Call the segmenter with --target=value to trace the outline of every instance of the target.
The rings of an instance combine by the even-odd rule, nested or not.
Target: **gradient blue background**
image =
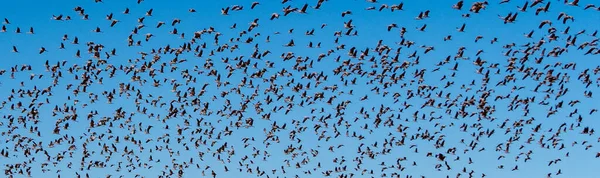
[[[117,176],[132,177],[137,174],[152,178],[172,168],[172,161],[181,164],[193,158],[195,163],[185,169],[184,177],[196,177],[208,166],[207,177],[212,169],[221,177],[250,177],[238,163],[243,156],[252,154],[254,146],[262,155],[245,161],[255,173],[257,165],[271,177],[322,177],[321,172],[343,165],[357,177],[381,177],[381,168],[395,164],[397,158],[408,157],[402,164],[404,171],[390,168],[382,172],[388,175],[395,172],[405,175],[433,177],[454,177],[465,168],[479,178],[483,172],[489,177],[544,177],[561,169],[564,177],[594,178],[597,173],[598,135],[580,135],[583,126],[559,135],[566,147],[562,150],[542,148],[536,143],[542,134],[547,140],[562,123],[575,123],[576,117],[567,117],[576,107],[584,119],[581,125],[596,128],[598,114],[588,115],[590,110],[600,105],[594,98],[584,98],[583,91],[598,91],[595,73],[589,72],[594,83],[588,89],[576,78],[584,69],[598,66],[597,55],[582,55],[584,51],[569,46],[569,51],[558,58],[546,57],[541,65],[533,62],[534,54],[525,65],[541,69],[548,64],[575,62],[577,66],[575,70],[556,69],[555,73],[564,72],[570,74],[569,92],[558,100],[565,100],[565,106],[556,114],[546,119],[548,108],[556,104],[553,93],[548,106],[537,105],[546,94],[531,92],[538,82],[531,79],[521,80],[523,73],[516,73],[517,82],[495,87],[509,73],[504,71],[507,61],[502,45],[515,43],[513,50],[524,49],[519,45],[536,42],[547,36],[546,28],[536,29],[542,20],[553,20],[559,40],[544,44],[542,48],[564,47],[567,36],[560,33],[570,25],[570,36],[585,29],[587,34],[579,35],[577,45],[595,38],[588,35],[599,27],[600,16],[597,10],[583,10],[584,2],[578,7],[564,5],[559,1],[552,1],[551,11],[535,16],[535,7],[520,13],[514,24],[505,24],[497,17],[516,11],[525,1],[513,1],[500,5],[495,0],[484,10],[463,19],[473,1],[466,1],[462,11],[451,9],[455,1],[383,1],[375,4],[360,0],[332,0],[324,2],[320,10],[309,8],[306,14],[292,13],[284,18],[282,8],[289,5],[300,8],[306,1],[295,0],[282,5],[279,1],[262,1],[254,10],[249,9],[252,1],[168,1],[146,0],[139,4],[134,1],[105,1],[101,4],[90,1],[5,1],[0,8],[0,18],[9,18],[8,31],[0,34],[0,67],[8,72],[0,76],[0,98],[7,100],[12,90],[44,89],[53,83],[43,64],[47,59],[51,66],[57,62],[68,61],[62,69],[63,76],[52,90],[53,96],[39,96],[36,102],[51,101],[39,108],[40,116],[38,126],[43,137],[37,137],[18,123],[12,135],[2,135],[2,149],[11,150],[8,158],[0,158],[2,165],[27,161],[20,146],[13,151],[17,142],[13,137],[27,137],[42,143],[52,157],[70,147],[65,143],[47,149],[47,144],[66,135],[75,137],[77,149],[54,166],[51,161],[44,174],[40,167],[46,158],[41,152],[32,155],[37,160],[30,164],[33,177],[50,176],[74,177],[76,172],[94,177]],[[184,127],[185,116],[172,118],[164,122],[136,112],[134,91],[129,98],[117,95],[110,105],[101,92],[119,88],[118,83],[128,83],[140,90],[145,99],[152,100],[161,94],[166,105],[161,108],[142,102],[142,106],[164,118],[170,101],[176,98],[168,83],[152,88],[152,79],[145,73],[139,74],[149,82],[143,85],[131,80],[131,75],[117,69],[116,77],[109,79],[107,70],[102,72],[103,84],[94,83],[86,88],[100,99],[91,105],[87,92],[74,97],[72,91],[65,90],[68,84],[78,85],[81,81],[74,80],[74,75],[81,75],[83,71],[69,73],[65,70],[76,64],[82,66],[89,60],[96,61],[87,51],[86,42],[105,45],[102,55],[116,47],[117,54],[106,61],[115,66],[140,66],[151,59],[152,54],[139,62],[128,62],[142,57],[139,53],[170,45],[173,49],[190,40],[194,32],[213,27],[222,34],[220,44],[239,45],[239,50],[207,55],[215,47],[212,35],[206,34],[198,42],[208,44],[203,57],[199,58],[190,53],[181,54],[178,59],[188,59],[185,63],[177,64],[178,71],[159,73],[155,79],[176,79],[178,83],[185,84],[180,71],[188,69],[198,82],[178,87],[183,93],[187,87],[196,87],[197,93],[204,83],[210,83],[206,93],[200,99],[202,103],[209,102],[213,115],[203,116],[186,106],[191,126],[180,137],[176,131],[177,126]],[[496,106],[495,119],[478,121],[476,116],[458,119],[450,116],[444,114],[445,109],[419,108],[425,100],[417,96],[393,105],[392,93],[399,92],[405,99],[408,88],[416,92],[418,84],[414,83],[404,88],[395,85],[385,90],[391,93],[385,98],[369,90],[376,85],[365,85],[371,78],[358,78],[357,85],[346,87],[332,71],[344,60],[359,61],[348,57],[347,50],[354,46],[359,52],[368,47],[372,51],[379,40],[392,48],[392,58],[401,40],[398,27],[388,33],[387,26],[393,23],[408,30],[404,38],[415,42],[415,46],[402,48],[399,62],[416,60],[407,57],[416,50],[421,64],[407,68],[405,82],[411,80],[415,69],[427,69],[424,84],[440,87],[431,94],[452,92],[451,99],[460,94],[478,99],[482,75],[474,74],[478,67],[472,64],[479,49],[484,50],[481,58],[488,61],[486,65],[498,63],[502,71],[498,76],[492,73],[488,87],[495,90],[487,100]],[[326,98],[309,106],[296,106],[286,115],[285,108],[271,115],[271,121],[260,119],[252,105],[261,101],[265,111],[288,104],[282,100],[266,105],[263,92],[269,84],[253,78],[254,85],[260,84],[259,96],[250,103],[244,118],[254,117],[255,127],[237,129],[228,124],[236,119],[217,115],[216,111],[223,108],[224,100],[219,94],[236,86],[244,75],[239,69],[228,80],[226,67],[239,61],[230,60],[226,65],[221,59],[243,56],[246,61],[253,52],[254,44],[258,44],[261,53],[268,49],[272,53],[261,59],[250,59],[262,68],[267,60],[276,63],[263,77],[267,78],[284,69],[293,73],[292,77],[279,76],[275,83],[282,86],[293,78],[295,82],[316,84],[314,80],[301,79],[302,72],[293,71],[294,60],[284,61],[279,56],[287,52],[313,60],[332,48],[334,52],[306,72],[324,72],[329,78],[318,87],[307,90],[308,95],[323,91]],[[121,140],[107,165],[122,163],[123,168],[119,173],[112,167],[79,170],[83,143],[89,138],[87,113],[97,109],[96,122],[104,116],[111,118],[118,107],[133,115],[129,124],[124,119],[113,121],[112,135],[120,136]],[[342,135],[327,142],[319,140],[313,129],[321,116],[335,115],[335,106],[345,100],[353,101],[345,110],[344,119],[353,125],[349,128],[337,126]],[[384,138],[390,140],[389,132],[399,140],[401,134],[395,131],[398,123],[408,127],[405,145],[392,147],[392,153],[371,159],[365,155],[360,170],[355,170],[358,145],[362,143],[377,151],[381,151]],[[508,118],[507,127],[521,119],[526,120],[532,117],[536,118],[531,125],[524,125],[520,140],[514,142],[509,153],[494,150],[496,145],[507,141],[515,132],[504,135],[505,129],[497,128]],[[522,106],[512,111],[507,111],[509,100],[489,101],[499,95],[506,96],[514,85],[527,88],[511,93],[511,97],[536,96],[536,103],[529,104],[530,115],[524,118]],[[287,136],[293,128],[292,121],[315,116],[299,126],[309,128],[297,135],[307,154],[293,159],[282,152],[289,145],[300,146]],[[67,114],[51,115],[54,105],[77,107],[78,121],[68,121],[70,129],[61,131],[60,135],[52,134],[55,122]],[[458,142],[464,138],[467,145],[473,139],[472,132],[478,133],[477,128],[468,128],[466,132],[460,132],[459,125],[481,123],[482,131],[495,129],[495,134],[489,138],[482,136],[476,150],[462,153],[468,146]],[[401,115],[402,120],[394,120],[395,126],[374,128],[372,122],[381,104],[394,110],[381,116],[384,121],[392,114]],[[426,152],[439,153],[453,147],[458,148],[456,156],[446,155],[452,170],[435,171],[434,166],[440,162],[433,157],[425,157]],[[427,129],[433,136],[445,135],[446,146],[435,150],[434,141],[410,140],[410,136],[425,131],[417,128]],[[262,141],[267,137],[262,128],[270,129],[275,120],[280,126],[287,122],[287,129],[275,132],[281,141],[266,148]],[[95,151],[88,160],[105,161],[105,155],[99,154],[103,144],[110,145],[114,140],[106,137],[87,143],[88,151]],[[154,14],[144,20],[145,26],[132,38],[142,41],[142,46],[127,46],[127,37],[138,24],[136,20],[152,8]],[[205,76],[210,71],[202,68],[208,58],[212,59],[215,68],[230,85],[217,89],[213,76]],[[211,155],[225,142],[236,150],[229,163],[224,164]],[[259,26],[242,37],[241,41],[257,33],[253,43],[229,42],[230,38],[236,38],[255,18],[259,18]],[[334,31],[345,31],[343,24],[352,18],[359,36],[340,36],[338,45],[334,43]],[[26,116],[18,110],[10,110],[10,105],[22,101],[26,107],[32,100],[28,97],[16,97],[0,110],[1,115]],[[454,60],[440,67],[440,71],[432,72],[438,62],[455,53],[462,46],[466,47],[465,56],[470,60]],[[404,2],[403,11],[365,11],[365,7],[396,4]],[[213,138],[200,134],[194,134],[196,118],[204,118],[202,129],[216,128]],[[213,147],[204,145],[196,149],[188,139],[201,137],[216,142]],[[417,110],[443,119],[412,121],[412,114]],[[128,127],[139,124],[145,129],[149,124],[154,126],[149,135],[139,131],[132,135]],[[134,163],[146,163],[154,168],[138,168],[129,172],[125,166],[131,157]],[[143,144],[144,150],[122,139],[128,134],[137,140],[154,140]],[[14,72],[15,79],[10,79],[10,68],[24,64],[31,65],[33,70]],[[241,97],[231,92],[228,96],[232,109],[240,109]],[[575,22],[561,23],[555,20],[561,11],[575,17]],[[175,17],[182,20],[176,27],[186,38],[168,33],[174,28],[169,24]],[[228,16],[221,15],[220,9],[232,5],[244,6],[243,11],[230,11]],[[219,140],[214,137],[228,125],[234,133]],[[80,5],[90,17],[86,22],[72,9]],[[298,104],[302,98],[285,86],[282,92],[287,96],[296,95],[294,102]],[[340,118],[332,117],[328,122],[327,136],[334,136],[332,125]],[[515,162],[516,155],[532,150],[531,159],[523,163],[523,156]],[[120,21],[113,28],[105,18],[110,12]],[[72,16],[71,21],[54,21],[51,17],[60,14]],[[431,10],[429,19],[415,20],[420,11]],[[107,134],[107,125],[91,129],[96,135]],[[472,79],[477,82],[468,93],[460,89],[461,84],[468,85]],[[364,140],[344,136],[347,130],[365,136]],[[445,81],[439,81],[444,74],[455,84],[444,90]],[[175,141],[182,136],[192,149],[187,150]],[[450,78],[450,67],[459,62],[459,68],[454,78]],[[153,149],[168,145],[177,154],[170,157],[168,151]],[[372,117],[365,119],[358,112],[363,105]],[[298,169],[293,166],[307,156],[310,162]],[[171,145],[156,139],[165,134],[170,134]],[[435,50],[423,55],[422,45],[434,46]],[[245,137],[255,137],[246,149],[241,139]],[[174,54],[162,55],[160,63],[174,59]],[[7,119],[2,119],[1,132],[9,131]],[[415,106],[398,113],[404,101]],[[134,155],[122,155],[125,146],[136,151]],[[338,95],[332,106],[324,103],[332,95]],[[370,72],[372,63],[364,60],[363,70]],[[322,41],[321,48],[306,48],[311,41],[315,44]],[[28,80],[31,73],[45,75],[40,79]],[[575,98],[583,102],[572,107],[566,104]],[[336,85],[339,91],[325,91],[322,87]],[[282,14],[278,20],[268,20],[273,12]],[[296,47],[282,47],[291,39],[295,40]],[[149,42],[143,41],[146,32],[155,35]],[[536,30],[531,40],[522,36],[532,30]],[[466,30],[462,34],[455,30],[466,22]],[[533,134],[532,129],[541,122],[541,132]],[[241,87],[244,94],[251,95],[254,89]],[[193,74],[194,66],[198,66],[205,74]],[[347,161],[341,165],[331,162],[342,157]],[[310,156],[310,148],[320,151],[317,157]],[[547,166],[548,161],[562,159],[557,165]],[[342,18],[340,13],[351,9],[352,14]],[[305,36],[305,32],[315,28],[314,36]],[[440,133],[433,134],[441,128],[436,123],[448,126]],[[375,174],[361,174],[362,169],[373,170]],[[416,30],[424,24],[428,25],[424,33]],[[535,140],[530,144],[524,143],[531,134]],[[73,37],[79,37],[79,45],[71,44]],[[332,153],[327,148],[344,144]],[[417,145],[420,153],[414,153],[410,145]],[[35,28],[35,34],[26,34],[30,26]],[[473,39],[479,35],[485,37],[476,44]],[[339,44],[345,44],[347,49],[336,51]],[[167,22],[160,28],[154,28],[159,21]],[[81,50],[82,58],[75,58],[76,50]],[[37,53],[44,46],[48,51],[41,55]],[[61,41],[63,34],[68,34],[70,40]],[[17,26],[21,28],[22,34],[13,33]],[[263,161],[262,151],[271,155]],[[97,27],[101,27],[102,33],[91,32]],[[122,14],[126,7],[130,9],[130,15]],[[452,35],[452,41],[442,41],[448,35]],[[150,155],[160,163],[147,161]],[[337,93],[353,90],[354,95]],[[360,128],[367,123],[371,132]],[[207,152],[201,161],[198,152]],[[317,108],[316,114],[310,114],[310,108]],[[228,165],[230,172],[224,172],[223,165]],[[292,167],[287,167],[284,161],[289,159]],[[516,165],[520,166],[518,171],[509,171]],[[67,49],[58,49],[62,41]],[[285,166],[286,175],[281,172],[280,166]],[[309,1],[309,6],[315,6],[317,1]],[[19,53],[10,52],[17,45]],[[436,97],[436,104],[446,99]],[[475,164],[467,164],[469,156]],[[69,162],[73,163],[72,169],[66,168]],[[369,100],[359,101],[366,94]],[[584,150],[589,143],[595,147]],[[277,174],[271,174],[271,169],[277,169]],[[75,97],[81,102],[74,106]],[[322,23],[328,24],[324,29],[320,29]],[[497,43],[489,44],[495,36]],[[321,168],[313,170],[320,161]],[[496,161],[501,154],[507,157]],[[236,22],[237,29],[229,29]],[[475,105],[467,110],[475,112]],[[379,145],[375,148],[371,145],[377,141]],[[187,12],[192,7],[197,13]],[[249,68],[249,74],[258,70]],[[347,80],[359,75],[351,74]],[[310,169],[312,175],[303,174]],[[268,93],[275,100],[277,95]],[[452,161],[459,155],[460,161]],[[414,160],[419,166],[411,166]],[[28,128],[34,123],[27,121]],[[220,157],[227,158],[225,151]],[[549,89],[543,85],[540,90]],[[576,140],[579,144],[570,146]],[[483,146],[486,150],[478,153]],[[265,42],[268,35],[271,41]]]

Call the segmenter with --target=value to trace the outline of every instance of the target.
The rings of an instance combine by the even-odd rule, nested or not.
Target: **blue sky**
[[[204,171],[207,177],[213,171],[220,177],[255,177],[257,167],[271,177],[323,177],[323,172],[346,166],[346,172],[332,172],[331,176],[354,174],[354,177],[380,177],[398,172],[401,176],[454,177],[460,172],[464,178],[472,169],[474,177],[533,177],[545,177],[549,172],[554,177],[594,177],[599,136],[580,134],[584,127],[596,128],[598,113],[589,114],[590,110],[599,108],[596,99],[584,97],[585,92],[598,92],[597,75],[592,72],[598,67],[597,55],[584,55],[591,45],[580,51],[572,45],[558,57],[544,57],[541,63],[535,63],[544,48],[547,55],[554,47],[565,48],[566,38],[577,36],[576,46],[599,38],[590,35],[598,29],[599,11],[584,8],[587,4],[571,6],[552,0],[549,11],[535,15],[535,8],[543,7],[545,2],[518,14],[515,23],[504,24],[498,17],[517,12],[525,1],[515,1],[499,4],[495,0],[477,14],[467,11],[475,1],[465,1],[462,10],[451,9],[455,1],[385,1],[374,3],[361,0],[331,0],[323,2],[321,9],[313,9],[318,1],[311,1],[305,14],[294,12],[284,17],[282,9],[288,6],[301,8],[307,1],[262,1],[252,10],[252,1],[221,1],[209,2],[184,0],[176,2],[145,0],[141,2],[104,0],[101,4],[89,1],[9,1],[0,7],[0,18],[8,18],[7,32],[0,34],[0,70],[6,70],[0,79],[0,98],[6,102],[0,110],[3,117],[0,127],[3,149],[10,152],[8,157],[0,157],[0,161],[7,166],[27,162],[33,177],[48,176],[75,177],[76,173],[93,177],[117,176],[132,177],[136,175],[155,177],[171,170],[177,175],[178,165],[183,165],[183,177],[198,177]],[[152,49],[178,48],[192,39],[194,32],[213,27],[220,35],[216,45],[213,34],[206,33],[192,45],[192,51],[179,54],[162,54],[152,67],[157,72],[153,79],[142,67],[153,59]],[[496,111],[480,121],[477,114],[472,117],[454,118],[465,98],[473,98],[477,104],[484,91],[490,92],[486,103]],[[564,85],[569,91],[555,100],[562,84],[542,85],[537,93],[533,91],[550,69],[570,77]],[[523,66],[541,74],[542,79],[537,81],[516,70],[506,71],[510,57],[515,57],[517,69]],[[371,158],[357,149],[381,152],[385,140],[400,140],[405,132],[405,145],[384,146],[391,151]],[[248,103],[241,120],[254,119],[253,127],[235,127],[238,116],[227,116],[235,110],[239,111],[247,98]],[[457,106],[450,107],[451,114],[445,114],[446,107],[421,107],[430,93],[436,105],[456,101]],[[550,19],[559,37],[557,41],[548,41],[548,26],[538,30],[539,22]],[[524,116],[524,103],[509,111],[511,101],[518,95],[518,99],[537,98],[528,105],[529,115]],[[24,148],[30,147],[33,153],[33,142],[41,143],[52,159],[48,162],[43,151],[24,157]],[[474,73],[480,68],[472,63],[479,57],[487,61],[482,72],[490,72],[489,82],[484,87],[482,74]],[[44,103],[35,107],[39,113],[38,123],[20,111],[31,103]],[[534,45],[542,39],[546,42],[522,64],[526,43]],[[88,51],[87,42],[103,45],[100,64]],[[429,152],[446,154],[450,171],[443,166],[439,171],[434,166],[445,163],[425,155]],[[380,40],[391,49],[384,64],[375,49]],[[51,67],[59,63],[62,76],[55,80],[43,64],[47,61]],[[394,74],[404,73],[406,78],[386,89],[383,84]],[[403,10],[393,12],[389,9],[367,11],[367,7],[391,6],[403,2]],[[170,104],[190,115],[167,118]],[[230,67],[238,67],[236,57],[251,63],[245,71],[241,66],[228,77]],[[370,51],[364,60],[347,56],[353,46],[360,56],[367,47]],[[578,77],[586,68],[593,83],[587,88]],[[216,77],[206,75],[213,69],[230,85],[217,87]],[[89,112],[98,112],[91,118],[95,123],[108,118],[107,125],[90,128]],[[344,22],[353,22],[357,36],[346,36]],[[322,73],[329,78],[323,80],[303,78],[303,73]],[[50,86],[52,94],[28,95],[19,92],[42,90]],[[565,24],[556,19],[562,11],[576,19]],[[280,140],[265,140],[274,123],[287,129],[276,129],[272,134]],[[565,102],[555,115],[546,118],[547,112],[561,101]],[[221,14],[221,8],[243,5],[243,10]],[[184,95],[192,87],[196,88],[196,97],[178,98],[177,91]],[[132,80],[133,74],[120,69],[130,67],[147,83]],[[47,144],[64,137],[75,139],[74,143],[63,142],[52,147]],[[405,61],[415,65],[384,73],[385,67],[399,67]],[[291,145],[299,148],[297,158],[283,152]],[[516,80],[500,87],[495,85],[513,73]],[[503,149],[512,136],[513,140],[508,153],[495,150],[500,143]],[[196,57],[194,47],[206,42],[202,57]],[[251,58],[257,44],[259,53],[272,52],[260,59]],[[301,98],[303,92],[310,96],[323,91],[324,99]],[[426,132],[435,138],[428,140],[409,138]],[[90,19],[84,20],[73,8],[81,6]],[[516,44],[511,50],[520,52],[512,56],[504,56],[508,49],[502,46]],[[418,83],[413,73],[424,69],[423,83]],[[84,93],[81,78],[85,75],[92,77]],[[543,134],[545,146],[556,142],[558,147],[542,148],[538,142]],[[118,22],[113,28],[105,17],[112,13]],[[553,136],[564,122],[567,129],[552,140],[547,140]],[[120,83],[136,88],[118,94]],[[200,110],[207,102],[212,115],[201,115]],[[430,10],[428,19],[416,20],[418,13]],[[313,60],[313,66],[304,71],[294,70],[294,65],[307,66]],[[292,86],[309,84],[311,88],[293,92]],[[422,90],[423,96],[418,96],[419,86],[438,87],[432,91]],[[104,143],[111,151],[113,143],[118,151],[111,154],[102,152]],[[244,77],[253,82],[254,87],[238,85]],[[405,157],[403,172],[397,169],[396,160]],[[71,16],[69,21],[52,20],[53,15]],[[294,59],[284,61],[280,56],[289,52],[294,52]],[[31,70],[11,72],[12,67],[20,69],[22,65],[31,65]],[[103,92],[117,91],[110,104]],[[55,124],[63,128],[68,122],[69,128],[53,135]],[[249,76],[263,69],[267,69],[262,79]],[[347,100],[342,116],[336,116],[336,109]],[[474,151],[463,152],[473,140],[478,144]],[[129,35],[142,46],[128,46],[127,40]],[[464,59],[451,58],[464,46]],[[56,106],[63,110],[67,107],[77,111],[51,113]],[[436,149],[435,142],[442,136],[446,146]],[[145,27],[132,34],[142,16]],[[117,108],[124,110],[124,118],[114,119]],[[481,135],[478,139],[471,135],[493,130],[493,136]],[[104,162],[107,166],[86,168],[95,161]],[[258,27],[247,33],[248,26],[258,18]],[[186,69],[195,81],[187,83],[183,73]],[[479,112],[476,105],[466,106],[466,112]],[[28,132],[31,126],[38,127],[41,136]],[[321,43],[320,48],[307,48],[308,42]],[[125,137],[143,141],[138,145],[125,141]],[[398,45],[403,40],[416,43],[411,47]],[[400,46],[399,62],[390,64]],[[79,119],[58,122],[74,113]],[[384,121],[377,129],[373,123],[378,116]],[[81,165],[85,145],[90,155]],[[447,64],[435,66],[447,56],[452,56]],[[569,63],[577,64],[574,70],[560,67]],[[265,91],[270,85],[280,89],[277,93]],[[261,102],[264,112],[257,113],[254,106]],[[203,96],[197,96],[205,83],[209,84]],[[389,118],[395,123],[390,128],[382,124]],[[245,148],[242,138],[255,138]],[[281,14],[280,19],[268,20],[273,13]],[[427,119],[412,119],[416,111]],[[207,145],[193,146],[197,140],[206,141]],[[387,32],[387,26],[393,23],[399,27]],[[495,97],[508,95],[509,99],[494,101]],[[140,108],[147,108],[146,114],[137,111],[136,101]],[[297,46],[284,47],[292,38]],[[21,109],[9,109],[20,102],[24,105]],[[435,95],[451,93],[449,100]],[[296,139],[289,139],[291,130],[296,130]],[[456,155],[445,153],[450,148],[456,148]],[[403,38],[399,35],[401,26],[407,30]],[[467,24],[464,33],[456,30],[463,24]],[[175,64],[170,63],[174,58],[187,61]],[[270,120],[260,118],[265,113],[271,113]],[[221,52],[215,51],[224,45],[231,47]],[[225,153],[215,153],[226,143]],[[108,75],[113,67],[117,69],[113,78]],[[181,24],[171,25],[173,19],[181,19]],[[193,98],[199,99],[200,105],[192,106]],[[532,132],[538,124],[542,124],[539,133]],[[154,88],[152,80],[159,80],[161,85]],[[348,10],[353,13],[342,18],[341,13]],[[396,130],[401,125],[408,128],[401,133]],[[13,169],[15,177],[27,177],[17,173],[19,169]],[[154,126],[147,135],[143,131],[150,125]],[[561,159],[558,163],[548,166],[549,161]],[[112,49],[116,49],[116,55],[106,56]],[[336,75],[333,71],[339,67],[344,71]],[[435,49],[425,54],[425,48],[431,46]],[[94,67],[86,72],[88,60]],[[336,95],[331,106],[325,102]],[[81,50],[81,58],[74,57],[77,50]],[[318,55],[330,53],[318,62]],[[533,29],[532,39],[524,37]],[[416,51],[419,61],[409,55]],[[574,100],[581,102],[573,106],[567,104]],[[31,26],[36,30],[34,34],[27,33]],[[403,110],[405,102],[414,106]],[[390,110],[378,114],[382,106]],[[187,128],[179,136],[177,128]],[[133,154],[123,154],[126,146]],[[296,63],[296,57],[309,60]],[[337,91],[324,89],[337,85]],[[266,104],[267,97],[273,98],[273,103]],[[63,161],[57,161],[57,155],[64,155]],[[293,96],[294,100],[286,103],[285,98]],[[401,94],[395,104],[394,93]],[[330,140],[318,139],[321,133]],[[180,85],[174,93],[173,82]],[[154,36],[145,42],[145,34]],[[76,36],[80,44],[71,44]],[[211,60],[213,68],[204,68]],[[157,106],[151,106],[151,100],[157,100]],[[156,29],[159,21],[167,23]],[[176,27],[179,34],[169,34]],[[314,35],[304,35],[314,28]],[[530,150],[530,160],[523,161]],[[48,51],[38,54],[42,46]],[[352,69],[361,64],[362,71]],[[359,113],[363,107],[368,116]],[[341,118],[343,124],[333,127]],[[300,169],[294,166],[304,160]],[[425,31],[417,30],[426,23]],[[448,81],[455,83],[444,89]],[[450,34],[453,40],[443,41]],[[251,36],[254,42],[244,43]],[[18,54],[12,51],[13,46],[18,48]],[[416,96],[409,99],[409,90]],[[364,139],[346,136],[361,135]],[[353,66],[343,66],[344,60]],[[164,72],[158,72],[164,62]],[[75,97],[73,89],[81,91]],[[213,129],[213,135],[203,133]],[[310,150],[319,151],[314,157]],[[484,37],[475,43],[476,36]],[[152,16],[145,15],[152,8]],[[61,40],[66,33],[69,40]],[[451,70],[456,63],[459,70]],[[517,164],[519,171],[511,171]],[[273,113],[273,108],[284,108]],[[222,98],[221,92],[230,92]],[[234,132],[224,135],[226,129]],[[469,12],[470,18],[461,17]],[[289,72],[281,75],[282,68]],[[569,26],[569,33],[562,33]],[[59,49],[62,42],[66,49]],[[122,13],[128,7],[129,14]],[[333,36],[340,30],[341,36]],[[461,85],[472,88],[467,91]],[[577,108],[578,113],[569,116]],[[100,33],[93,32],[98,26]],[[74,144],[76,149],[68,150]]]

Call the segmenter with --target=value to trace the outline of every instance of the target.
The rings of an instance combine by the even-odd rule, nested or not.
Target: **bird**
[[[389,25],[388,24],[387,31],[391,31],[392,28],[397,28],[398,27],[397,24],[393,23]]]
[[[91,31],[98,33],[102,32],[100,28],[98,27],[97,27],[93,30]]]
[[[565,0],[565,3],[569,4],[567,5],[576,6],[580,6],[578,5],[579,1],[580,0],[573,0],[572,2],[568,2],[568,0]]]
[[[345,17],[347,15],[351,15],[352,13],[352,12],[348,10],[341,13],[342,18],[343,17]]]
[[[277,19],[279,18],[279,14],[275,13],[274,12],[271,16],[270,20]]]
[[[146,12],[145,16],[152,16],[153,10],[153,8],[152,8],[147,11]]]
[[[291,40],[285,45],[283,46],[287,47],[290,47],[295,46],[293,39]]]
[[[526,11],[528,7],[529,1],[525,1],[525,4],[522,6],[518,6],[516,7],[520,10],[519,11],[523,12],[527,12]]]
[[[227,8],[222,8],[221,10],[221,14],[224,15],[228,15],[229,9],[229,7],[225,7]]]
[[[114,27],[119,21],[117,20],[112,20],[110,27]]]
[[[261,4],[259,2],[255,1],[256,2],[252,2],[251,7],[251,9],[254,9],[257,5]]]
[[[425,31],[425,30],[427,26],[427,24],[424,24],[423,26],[416,28],[420,31]]]
[[[61,14],[57,16],[53,15],[52,14],[53,18],[51,19],[55,20],[60,21],[64,20],[62,19],[63,17],[63,15]]]
[[[308,6],[308,4],[304,4],[302,8],[298,10],[298,13],[305,14]]]
[[[591,8],[595,8],[596,6],[593,4],[589,4],[585,6],[584,9],[585,10],[587,10]]]
[[[46,50],[44,47],[41,47],[39,51],[39,54],[42,54],[47,51]]]
[[[161,26],[165,24],[165,22],[161,21],[159,21],[156,27],[156,28],[160,28]]]
[[[543,20],[545,21],[542,21],[538,27],[539,28],[541,29],[544,25],[549,24],[547,25],[552,25],[552,22],[548,20]]]
[[[457,28],[458,32],[464,32],[464,31],[466,24],[463,23],[462,26]]]

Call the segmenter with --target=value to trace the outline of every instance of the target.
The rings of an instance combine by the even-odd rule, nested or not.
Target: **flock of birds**
[[[571,57],[599,55],[597,24],[585,30],[571,24],[595,22],[569,12],[575,10],[598,15],[600,6],[579,4],[579,0],[568,1],[538,0],[461,1],[435,9],[394,0],[359,0],[354,9],[340,9],[334,0],[314,0],[307,3],[293,0],[252,2],[222,7],[220,12],[187,7],[189,15],[225,16],[228,29],[205,24],[191,31],[179,26],[193,19],[173,17],[159,19],[154,14],[160,11],[168,14],[169,9],[158,7],[143,9],[133,6],[116,11],[100,0],[89,5],[72,7],[72,11],[48,16],[59,31],[65,31],[54,46],[42,46],[33,51],[27,46],[12,45],[10,40],[1,40],[0,54],[23,64],[11,66],[0,65],[2,104],[0,159],[6,177],[24,177],[39,173],[64,177],[229,177],[233,175],[267,177],[421,177],[433,173],[447,177],[494,177],[504,172],[518,172],[533,164],[549,164],[531,168],[535,176],[552,177],[571,174],[562,166],[582,164],[570,159],[571,153],[600,159],[593,122],[598,116],[593,92],[600,86],[600,68]],[[103,34],[121,26],[131,27],[131,32],[113,36],[113,46],[102,44],[93,35],[69,34],[69,29],[60,29],[60,25],[84,20],[98,26],[84,33]],[[0,39],[23,33],[34,36],[47,28],[3,18]],[[497,11],[499,19],[486,19],[486,24],[501,24],[512,31],[496,31],[510,38],[474,34],[484,25],[470,20]],[[449,27],[433,45],[419,40],[441,34],[427,26],[445,22],[430,20],[451,15],[440,10],[460,12],[460,24],[442,24]],[[371,19],[357,15],[366,13],[410,17],[412,22],[393,22],[386,26],[361,25]],[[261,14],[248,23],[234,21],[244,10]],[[336,13],[327,17],[311,17],[316,25],[298,20],[326,10]],[[390,38],[376,39],[377,43],[359,42],[374,35],[365,28],[373,29]],[[289,18],[290,29],[262,27]],[[522,18],[539,16],[549,19],[526,24]],[[57,59],[45,57],[61,51],[70,53]],[[34,53],[37,61],[28,61],[18,56]],[[339,19],[336,24],[319,22],[328,18]],[[281,11],[271,12],[263,8],[276,5]],[[418,14],[409,14],[407,9],[417,9]],[[495,157],[490,161],[484,161],[484,155]],[[88,14],[88,9],[105,14]],[[137,0],[138,7],[148,2]]]

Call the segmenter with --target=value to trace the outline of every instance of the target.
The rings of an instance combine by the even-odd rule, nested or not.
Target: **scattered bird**
[[[461,27],[457,28],[458,32],[464,32],[464,30],[466,26],[467,25],[463,23]]]
[[[568,2],[568,0],[565,0],[565,4],[566,3],[569,5],[576,6],[580,6],[578,5],[579,1],[580,0],[573,0],[572,2]]]
[[[39,54],[42,54],[47,51],[46,50],[44,47],[41,47],[39,51]]]

